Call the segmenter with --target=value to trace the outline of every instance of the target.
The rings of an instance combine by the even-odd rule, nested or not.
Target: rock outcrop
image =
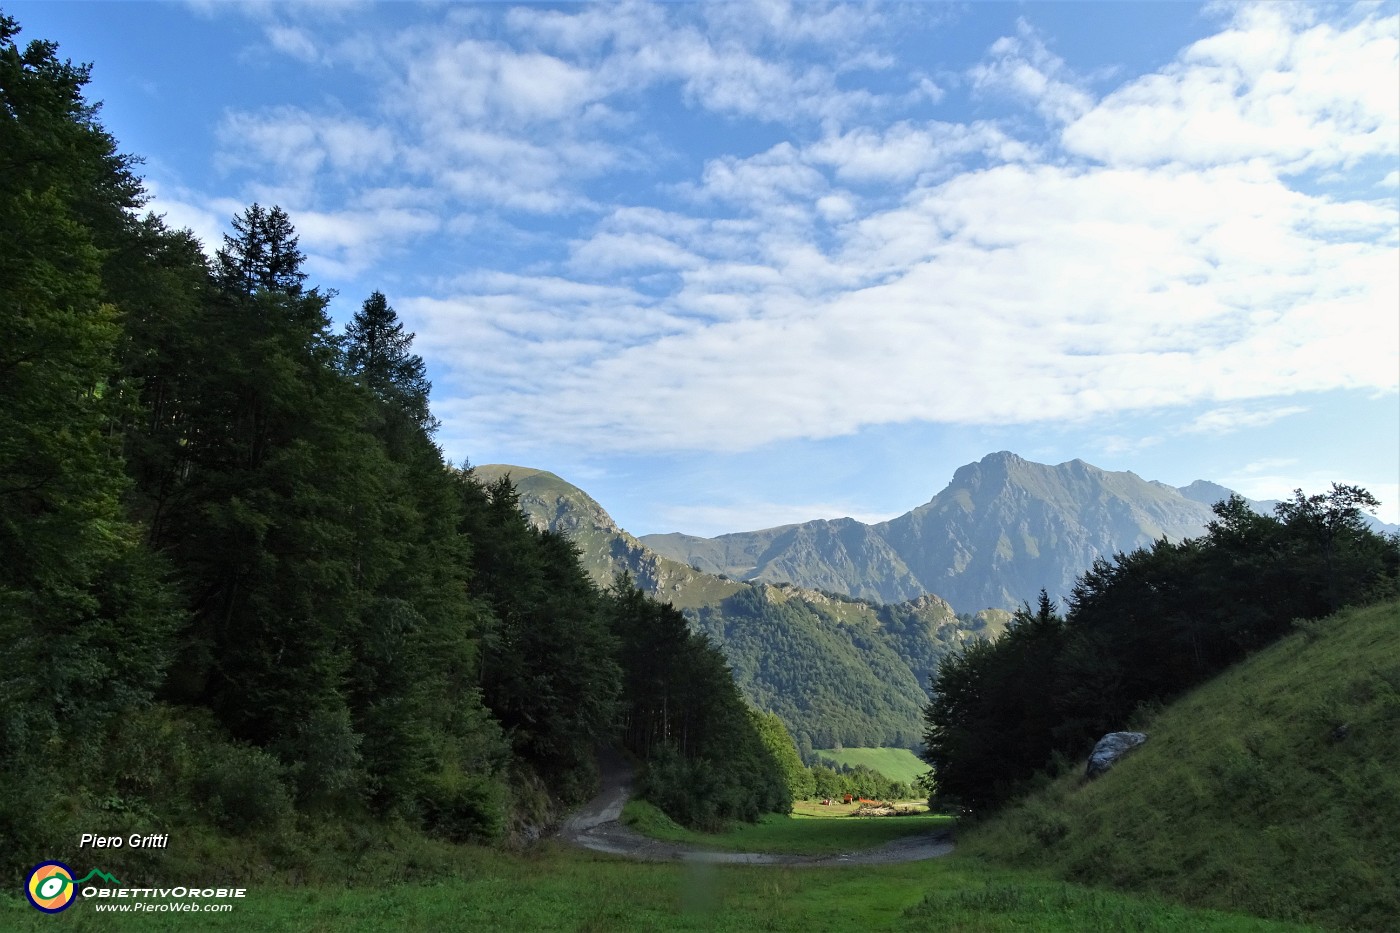
[[[1096,744],[1089,758],[1085,776],[1092,779],[1101,775],[1112,767],[1128,752],[1147,741],[1148,736],[1144,733],[1136,732],[1115,732],[1104,735]]]

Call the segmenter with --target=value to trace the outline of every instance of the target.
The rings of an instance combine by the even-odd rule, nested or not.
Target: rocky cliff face
[[[948,487],[926,504],[877,528],[929,592],[937,592],[961,610],[987,606],[1014,608],[1024,602],[1033,603],[1041,587],[1060,600],[1069,593],[1075,579],[1098,558],[1143,547],[1164,536],[1173,541],[1201,534],[1212,515],[1208,506],[1188,499],[1169,487],[1145,481],[1131,473],[1110,473],[1079,460],[1053,466],[1035,463],[1003,451],[958,469]]]

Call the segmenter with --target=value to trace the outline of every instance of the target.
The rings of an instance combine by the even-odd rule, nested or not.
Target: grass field
[[[546,844],[523,856],[460,848],[440,865],[442,877],[428,882],[347,886],[251,886],[246,900],[225,914],[97,914],[93,902],[80,902],[63,914],[42,916],[13,894],[0,895],[0,929],[17,932],[62,930],[127,931],[199,931],[351,933],[407,930],[629,933],[633,931],[715,931],[721,933],[764,931],[926,931],[1074,933],[1091,930],[1128,930],[1146,933],[1233,931],[1240,933],[1286,933],[1308,928],[1180,907],[1153,900],[1095,890],[959,858],[868,868],[796,868],[642,864]]]
[[[929,766],[908,749],[900,748],[846,748],[840,751],[828,750],[815,750],[814,755],[851,767],[863,765],[886,776],[890,779],[913,785],[915,779],[929,770]]]
[[[0,930],[20,933],[61,930],[139,933],[169,931],[354,933],[405,930],[613,933],[683,931],[824,933],[828,931],[913,931],[1078,933],[1089,931],[1295,933],[1313,928],[1182,906],[1153,898],[1090,888],[961,856],[882,866],[793,867],[639,863],[546,842],[520,854],[404,837],[363,848],[350,865],[338,868],[345,857],[315,848],[305,850],[305,875],[321,883],[298,883],[298,872],[283,872],[264,883],[246,882],[249,894],[228,913],[104,913],[89,899],[56,916],[39,915],[15,892],[0,892]],[[733,850],[809,853],[852,851],[881,844],[896,834],[946,825],[942,816],[855,818],[838,815],[844,808],[805,807],[811,811],[714,836],[667,829],[654,808],[632,804],[627,812],[640,828],[658,835],[658,824],[680,841]]]
[[[740,852],[827,855],[877,847],[896,839],[952,826],[950,817],[925,812],[914,816],[888,817],[853,817],[849,806],[825,807],[808,803],[789,816],[770,814],[756,824],[736,824],[726,832],[715,834],[698,832],[681,827],[652,805],[640,800],[631,800],[623,810],[623,821],[640,833],[654,838],[712,849]]]

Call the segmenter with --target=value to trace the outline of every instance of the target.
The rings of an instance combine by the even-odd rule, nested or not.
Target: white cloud
[[[1229,29],[1191,45],[1168,69],[1130,81],[1064,129],[1064,143],[1069,150],[1115,165],[1150,165],[1177,162],[1200,166],[1262,157],[1289,171],[1350,164],[1368,155],[1394,155],[1400,147],[1400,44],[1396,17],[1376,11],[1345,28],[1323,23],[1300,28],[1296,18],[1308,15],[1306,6],[1282,4],[1242,5]]]
[[[755,298],[739,317],[701,319],[678,314],[682,328],[625,348],[591,352],[483,404],[491,431],[580,438],[618,448],[745,448],[779,439],[846,435],[865,425],[918,419],[963,424],[1073,419],[1201,401],[1234,403],[1335,387],[1392,387],[1400,375],[1393,250],[1367,241],[1376,218],[1365,209],[1341,211],[1346,223],[1317,226],[1338,205],[1296,193],[1271,176],[1246,168],[1200,173],[1092,170],[1009,165],[956,177],[891,210],[867,217],[830,255],[798,243],[786,253],[760,236],[757,263],[711,262],[685,273],[688,297],[747,294]],[[1199,425],[1202,431],[1250,421],[1249,409],[1228,405]],[[885,280],[858,284],[839,278],[845,269],[880,272]],[[815,297],[799,289],[819,284]],[[1248,245],[1266,237],[1268,249]]]
[[[267,37],[274,49],[292,57],[310,63],[320,63],[323,58],[310,33],[303,28],[278,24],[273,24],[266,28]]]
[[[1136,454],[1161,444],[1166,439],[1159,435],[1129,436],[1116,434],[1101,437],[1096,440],[1098,448],[1108,455],[1117,456],[1124,454]]]
[[[706,162],[702,175],[702,181],[697,193],[704,197],[716,198],[747,206],[763,203],[812,200],[826,189],[826,180],[819,172],[803,163],[800,153],[789,143],[784,142],[763,153],[744,159],[728,156]]]
[[[1202,434],[1256,426],[1295,411],[1286,398],[1300,392],[1349,387],[1393,391],[1400,376],[1394,201],[1356,199],[1355,186],[1377,195],[1371,176],[1295,179],[1300,167],[1340,170],[1397,149],[1394,22],[1366,13],[1338,25],[1294,21],[1274,7],[1242,8],[1221,35],[1193,44],[1160,72],[1131,78],[1099,100],[1028,24],[996,43],[954,91],[1025,101],[1053,130],[1026,129],[1024,118],[982,120],[928,105],[953,95],[911,68],[899,69],[867,41],[869,26],[848,7],[624,5],[570,9],[452,7],[433,27],[324,45],[376,89],[375,103],[350,116],[291,108],[229,115],[223,129],[231,166],[265,165],[305,212],[296,218],[318,268],[349,274],[431,233],[528,239],[533,249],[507,273],[452,274],[398,302],[440,379],[440,416],[456,435],[611,450],[746,449],[787,438],[828,437],[907,420],[968,424],[1074,420],[1189,404],[1212,409],[1186,429]],[[287,52],[297,55],[299,27],[282,27]],[[1160,440],[1104,438],[1107,448]],[[368,184],[376,200],[345,196]]]
[[[441,224],[436,214],[422,209],[382,206],[371,209],[355,209],[327,212],[304,210],[294,212],[291,217],[300,237],[300,246],[307,255],[307,271],[313,275],[352,276],[364,271],[387,251],[402,248],[415,238],[438,230]]]
[[[875,11],[839,5],[819,10],[805,5],[768,4],[648,5],[629,3],[583,9],[576,14],[527,9],[513,11],[507,20],[513,28],[559,52],[585,58],[597,85],[613,93],[632,94],[661,85],[677,83],[685,103],[718,113],[756,118],[783,124],[824,119],[843,119],[878,106],[881,97],[863,89],[843,89],[836,76],[850,67],[879,68],[889,63],[860,42],[881,19]],[[820,48],[822,64],[780,53],[796,44]]]
[[[1018,35],[999,38],[990,48],[988,59],[971,69],[969,75],[973,87],[979,91],[1004,94],[1027,101],[1048,120],[1057,124],[1068,123],[1083,115],[1094,104],[1090,95],[1079,86],[1079,82],[1062,59],[1050,52],[1036,31],[1023,19],[1018,22]]]
[[[283,107],[258,114],[235,112],[226,114],[218,130],[224,149],[226,161],[251,165],[271,166],[278,176],[308,181],[324,170],[339,177],[372,175],[387,167],[398,153],[389,127],[371,124],[356,118],[313,114],[299,108]]]
[[[940,169],[945,176],[952,173],[970,155],[998,161],[1028,160],[1033,153],[1029,146],[1010,137],[990,123],[955,124],[934,122],[921,127],[902,121],[882,130],[860,126],[843,134],[828,136],[809,147],[804,155],[814,163],[832,166],[837,177],[845,181],[884,183],[915,180],[922,173]]]
[[[1209,410],[1181,428],[1182,432],[1187,433],[1222,435],[1236,432],[1240,430],[1266,426],[1286,417],[1308,411],[1304,406],[1283,406],[1265,409],[1252,409],[1236,406],[1230,406]]]
[[[572,251],[571,267],[580,273],[591,276],[606,275],[617,272],[652,268],[675,269],[697,268],[704,260],[668,239],[652,233],[600,233],[590,239],[576,243]]]

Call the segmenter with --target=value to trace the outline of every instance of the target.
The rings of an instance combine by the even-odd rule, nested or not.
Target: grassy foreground
[[[1298,632],[1225,673],[1166,709],[1146,725],[1150,740],[1097,782],[1085,783],[1076,771],[959,838],[960,849],[1005,864],[1045,870],[1061,878],[1161,894],[1187,903],[1247,910],[1258,915],[1307,920],[1333,927],[1383,931],[1400,931],[1400,603],[1391,602],[1300,626]]]
[[[893,780],[913,785],[916,779],[928,771],[930,767],[909,749],[881,747],[877,748],[844,748],[840,751],[825,749],[814,750],[814,754],[820,758],[834,761],[839,764],[852,767],[863,765]]]
[[[227,913],[106,913],[89,899],[54,917],[37,914],[17,892],[0,892],[0,931],[27,931],[298,931],[352,933],[413,929],[514,931],[720,931],[957,931],[961,933],[1115,930],[1155,933],[1207,931],[1282,933],[1309,928],[1233,914],[1194,909],[1150,898],[1099,890],[960,857],[882,866],[795,867],[638,863],[547,842],[520,854],[412,838],[344,839],[334,836],[304,850],[301,872],[282,871],[245,883],[249,893]],[[813,815],[784,818],[715,836],[691,833],[680,840],[718,848],[815,854],[858,849],[886,842],[891,835],[945,825],[943,817],[845,818],[813,806]],[[651,807],[633,804],[628,808],[640,829],[654,832],[664,819]],[[161,886],[175,881],[168,873],[126,882]]]
[[[431,882],[357,886],[250,886],[249,896],[230,913],[115,915],[95,912],[92,902],[81,902],[62,914],[44,917],[10,894],[0,896],[0,929],[11,931],[89,930],[112,931],[307,931],[311,933],[352,933],[417,929],[489,931],[735,931],[962,931],[966,933],[1045,931],[1127,930],[1154,933],[1209,931],[1280,933],[1307,928],[1227,914],[1201,911],[1117,893],[1104,892],[956,858],[871,868],[795,868],[643,864],[545,844],[526,857],[479,850],[460,850],[450,866],[451,874]]]

